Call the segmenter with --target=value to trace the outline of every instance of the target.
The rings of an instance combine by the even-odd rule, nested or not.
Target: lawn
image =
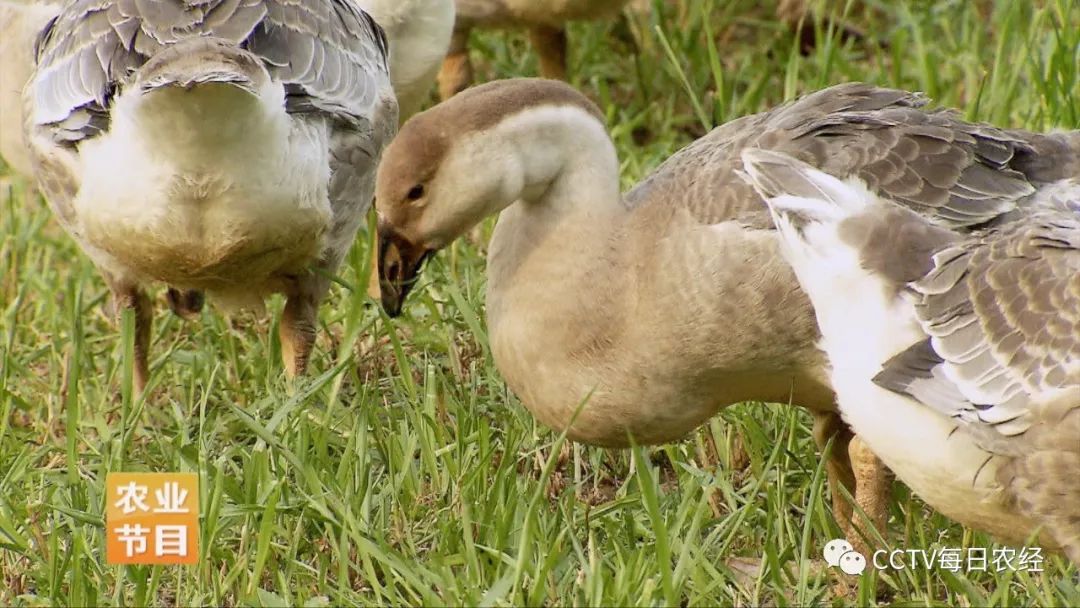
[[[570,444],[535,421],[499,379],[484,334],[484,238],[462,240],[432,260],[401,319],[390,322],[366,294],[372,233],[361,234],[321,315],[322,326],[310,377],[289,384],[283,376],[275,324],[281,300],[270,301],[267,315],[225,317],[210,309],[189,323],[166,312],[161,291],[154,330],[151,387],[144,399],[132,396],[130,318],[117,327],[103,310],[108,291],[87,259],[17,178],[4,177],[0,232],[0,605],[598,605],[1080,605],[1078,567],[1048,554],[1040,571],[953,571],[938,567],[871,571],[839,595],[843,574],[822,569],[821,548],[838,535],[806,413],[784,404],[740,403],[679,444],[618,452]],[[976,120],[1029,129],[1080,128],[1080,1],[852,1],[843,20],[868,34],[864,39],[842,37],[818,22],[818,45],[806,55],[771,10],[748,0],[656,0],[652,16],[572,26],[571,81],[605,109],[627,188],[708,128],[830,84],[858,80],[920,91]],[[178,471],[199,473],[202,557],[196,566],[114,566],[105,564],[105,475],[121,471]],[[888,538],[895,547],[918,550],[999,547],[993,539],[937,515],[898,484]],[[537,66],[523,34],[491,32],[474,35],[474,58],[483,79],[536,74]],[[762,558],[764,567],[748,574],[732,558]]]

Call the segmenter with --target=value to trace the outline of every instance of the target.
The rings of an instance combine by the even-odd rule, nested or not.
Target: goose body
[[[18,2],[10,0],[0,0],[0,155],[9,166],[24,177],[33,177],[32,163],[24,136],[22,91],[33,70],[34,62],[33,53],[34,41],[38,33],[60,11],[59,4],[48,2]]]
[[[360,6],[374,18],[385,30],[390,47],[390,73],[400,110],[400,117],[403,121],[419,110],[429,93],[449,46],[455,23],[455,9],[454,0],[359,0]]]
[[[753,150],[744,153],[748,174],[767,199],[785,245],[783,250],[815,308],[843,417],[905,483],[932,506],[956,520],[1019,544],[1042,529],[1041,544],[1064,548],[1074,561],[1080,560],[1080,179],[1074,177],[1035,186],[1022,197],[1004,202],[999,217],[975,234],[960,235],[933,222],[937,215],[922,216],[877,197],[858,177],[843,181],[783,154]]]
[[[288,372],[302,372],[314,337],[314,314],[329,285],[317,269],[333,273],[349,248],[371,198],[375,164],[396,126],[396,107],[388,76],[386,43],[380,28],[347,0],[325,0],[301,5],[285,0],[261,0],[241,4],[211,1],[146,5],[107,0],[70,2],[43,36],[37,69],[26,92],[31,124],[30,141],[40,184],[59,220],[101,270],[121,302],[136,308],[141,331],[148,331],[149,311],[140,286],[160,281],[180,290],[205,291],[225,307],[259,307],[268,293],[284,292],[288,299],[282,330]]]

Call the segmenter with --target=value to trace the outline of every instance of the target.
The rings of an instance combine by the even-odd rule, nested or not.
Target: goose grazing
[[[879,197],[858,176],[841,180],[789,156],[767,150],[745,150],[743,157],[749,177],[767,201],[784,244],[783,251],[814,306],[844,419],[913,491],[936,509],[963,524],[985,530],[1008,541],[1022,543],[1041,528],[1044,546],[1063,548],[1072,560],[1080,564],[1080,177],[1043,185],[1032,184],[1027,168],[1042,162],[1020,133],[1018,141],[1005,138],[991,155],[1013,146],[1011,162],[984,165],[988,170],[968,185],[982,184],[983,203],[972,210],[987,219],[987,228],[964,236],[938,225],[951,222],[951,204],[923,216]]]
[[[151,306],[142,286],[160,281],[175,289],[171,294],[206,292],[224,306],[261,308],[265,295],[280,291],[287,297],[279,330],[287,374],[303,373],[315,338],[318,305],[327,293],[329,280],[353,241],[372,196],[376,161],[397,127],[397,109],[388,74],[386,41],[380,27],[348,0],[186,0],[182,1],[79,0],[69,3],[39,39],[38,65],[26,92],[30,117],[29,140],[41,187],[60,222],[102,272],[120,307],[135,310],[135,375],[138,388],[146,385]]]
[[[472,29],[479,27],[484,28],[523,27],[528,29],[531,42],[539,57],[541,75],[548,78],[565,80],[567,47],[566,23],[570,21],[599,19],[613,16],[632,0],[456,0],[457,16],[449,51],[438,75],[440,97],[445,100],[468,87],[473,81],[473,69],[468,54],[468,42]]]
[[[390,46],[390,71],[391,79],[398,101],[401,121],[403,121],[419,110],[427,98],[443,60],[448,50],[455,23],[455,9],[454,0],[358,0],[359,4],[385,31]]]
[[[0,157],[17,173],[29,179],[33,174],[32,164],[23,133],[23,118],[22,91],[32,72],[34,64],[33,51],[36,37],[49,21],[58,14],[60,7],[52,2],[19,2],[0,0]]]
[[[812,309],[780,251],[778,238],[762,199],[740,178],[742,149],[769,146],[817,161],[836,173],[872,176],[883,194],[930,200],[943,195],[973,195],[957,182],[942,187],[926,157],[932,153],[956,162],[969,162],[974,143],[953,135],[954,124],[925,129],[927,140],[902,140],[907,120],[927,119],[912,94],[860,85],[834,86],[778,108],[723,125],[674,155],[630,192],[619,194],[619,162],[599,108],[571,87],[558,81],[521,79],[494,82],[467,90],[408,121],[386,151],[377,177],[376,208],[379,214],[379,261],[383,304],[389,315],[398,315],[424,260],[491,214],[500,214],[488,251],[486,315],[493,358],[509,387],[541,422],[582,442],[611,447],[678,440],[726,406],[745,401],[788,402],[808,408],[814,416],[814,437],[820,447],[841,428]],[[832,484],[844,483],[879,530],[883,528],[890,482],[863,442],[844,433],[836,439],[827,464]],[[848,504],[833,491],[836,519],[846,526]]]

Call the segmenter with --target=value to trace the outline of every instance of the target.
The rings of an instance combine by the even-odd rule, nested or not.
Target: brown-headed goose
[[[304,371],[315,338],[317,307],[327,292],[330,278],[351,245],[372,197],[376,162],[397,126],[397,109],[388,74],[386,41],[381,29],[349,0],[190,0],[154,3],[125,0],[80,0],[69,2],[40,38],[36,72],[26,88],[30,146],[41,187],[61,223],[99,268],[121,307],[134,309],[136,324],[136,385],[145,386],[152,309],[142,286],[158,281],[179,289],[205,291],[222,305],[260,308],[269,292],[283,292],[287,297],[280,329],[286,371],[292,376]]]
[[[911,489],[938,510],[964,524],[988,531],[1008,541],[1021,543],[1041,529],[1040,543],[1061,549],[1080,564],[1080,183],[1075,156],[1040,158],[1040,135],[972,130],[982,169],[967,180],[967,191],[980,197],[979,203],[956,200],[914,212],[880,196],[857,173],[840,179],[787,155],[767,150],[748,150],[742,154],[749,177],[766,198],[783,243],[782,250],[814,306],[843,418]],[[951,230],[957,215],[980,220],[981,230],[963,236]],[[1080,144],[1080,134],[1059,134],[1052,142]],[[1042,183],[1038,175],[1043,170],[1065,179]],[[1062,173],[1050,165],[1066,160],[1072,173]]]
[[[566,80],[567,39],[565,26],[568,21],[599,19],[615,15],[632,0],[456,0],[457,16],[449,52],[438,76],[440,97],[445,100],[473,83],[473,69],[468,54],[468,39],[473,28],[523,27],[528,29],[531,41],[539,57],[541,76]]]
[[[815,414],[815,438],[820,446],[836,432],[847,433],[840,423],[811,305],[784,259],[768,212],[751,186],[739,177],[742,150],[751,147],[777,148],[818,163],[839,175],[865,175],[882,195],[934,204],[942,198],[978,197],[961,170],[979,172],[980,154],[1008,152],[967,134],[965,124],[953,119],[932,126],[916,95],[857,84],[833,87],[777,108],[723,125],[679,152],[628,193],[620,194],[617,155],[597,107],[566,83],[523,78],[474,87],[408,121],[387,150],[377,178],[376,206],[380,216],[380,273],[384,307],[397,315],[424,259],[491,214],[500,214],[489,249],[487,312],[491,348],[500,372],[528,409],[544,423],[582,442],[609,446],[677,440],[728,405],[749,400],[789,402],[806,407]],[[889,481],[863,442],[839,435],[828,463],[832,482],[853,485],[849,454],[859,466],[860,483],[853,493],[877,527],[884,520]],[[851,514],[834,492],[836,516],[843,524]],[[942,180],[935,168],[942,162],[956,169]],[[571,426],[577,407],[587,402]]]

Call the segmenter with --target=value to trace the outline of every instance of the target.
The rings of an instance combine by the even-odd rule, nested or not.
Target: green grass
[[[398,604],[753,605],[1080,605],[1077,568],[1054,556],[1040,573],[954,572],[920,569],[866,576],[847,599],[834,596],[831,577],[818,571],[821,547],[837,535],[805,413],[785,405],[745,404],[731,408],[682,443],[632,451],[608,451],[575,445],[563,451],[561,438],[537,424],[501,381],[487,348],[483,321],[483,252],[471,243],[460,241],[432,262],[403,320],[391,324],[364,295],[369,247],[361,237],[322,313],[322,329],[311,377],[290,386],[283,380],[274,317],[227,319],[211,311],[188,324],[159,309],[154,330],[151,397],[134,399],[124,361],[130,357],[130,323],[119,329],[101,313],[107,290],[87,260],[17,180],[7,180],[0,223],[0,605],[261,605]],[[855,80],[920,90],[976,119],[1031,129],[1080,128],[1080,5],[1076,2],[853,2],[846,20],[890,42],[887,47],[829,37],[828,24],[817,24],[823,42],[808,57],[799,55],[792,35],[749,0],[682,0],[645,19],[573,25],[572,81],[605,108],[628,186],[708,127],[832,83]],[[194,567],[118,567],[104,563],[104,478],[109,471],[195,471],[200,474],[203,561]],[[898,487],[889,534],[900,548],[994,547],[993,539],[952,524]],[[479,75],[484,78],[535,74],[536,63],[520,33],[483,33],[474,40]],[[757,578],[739,579],[726,565],[736,556],[763,558],[767,566]],[[737,463],[736,436],[745,448],[745,467]]]

